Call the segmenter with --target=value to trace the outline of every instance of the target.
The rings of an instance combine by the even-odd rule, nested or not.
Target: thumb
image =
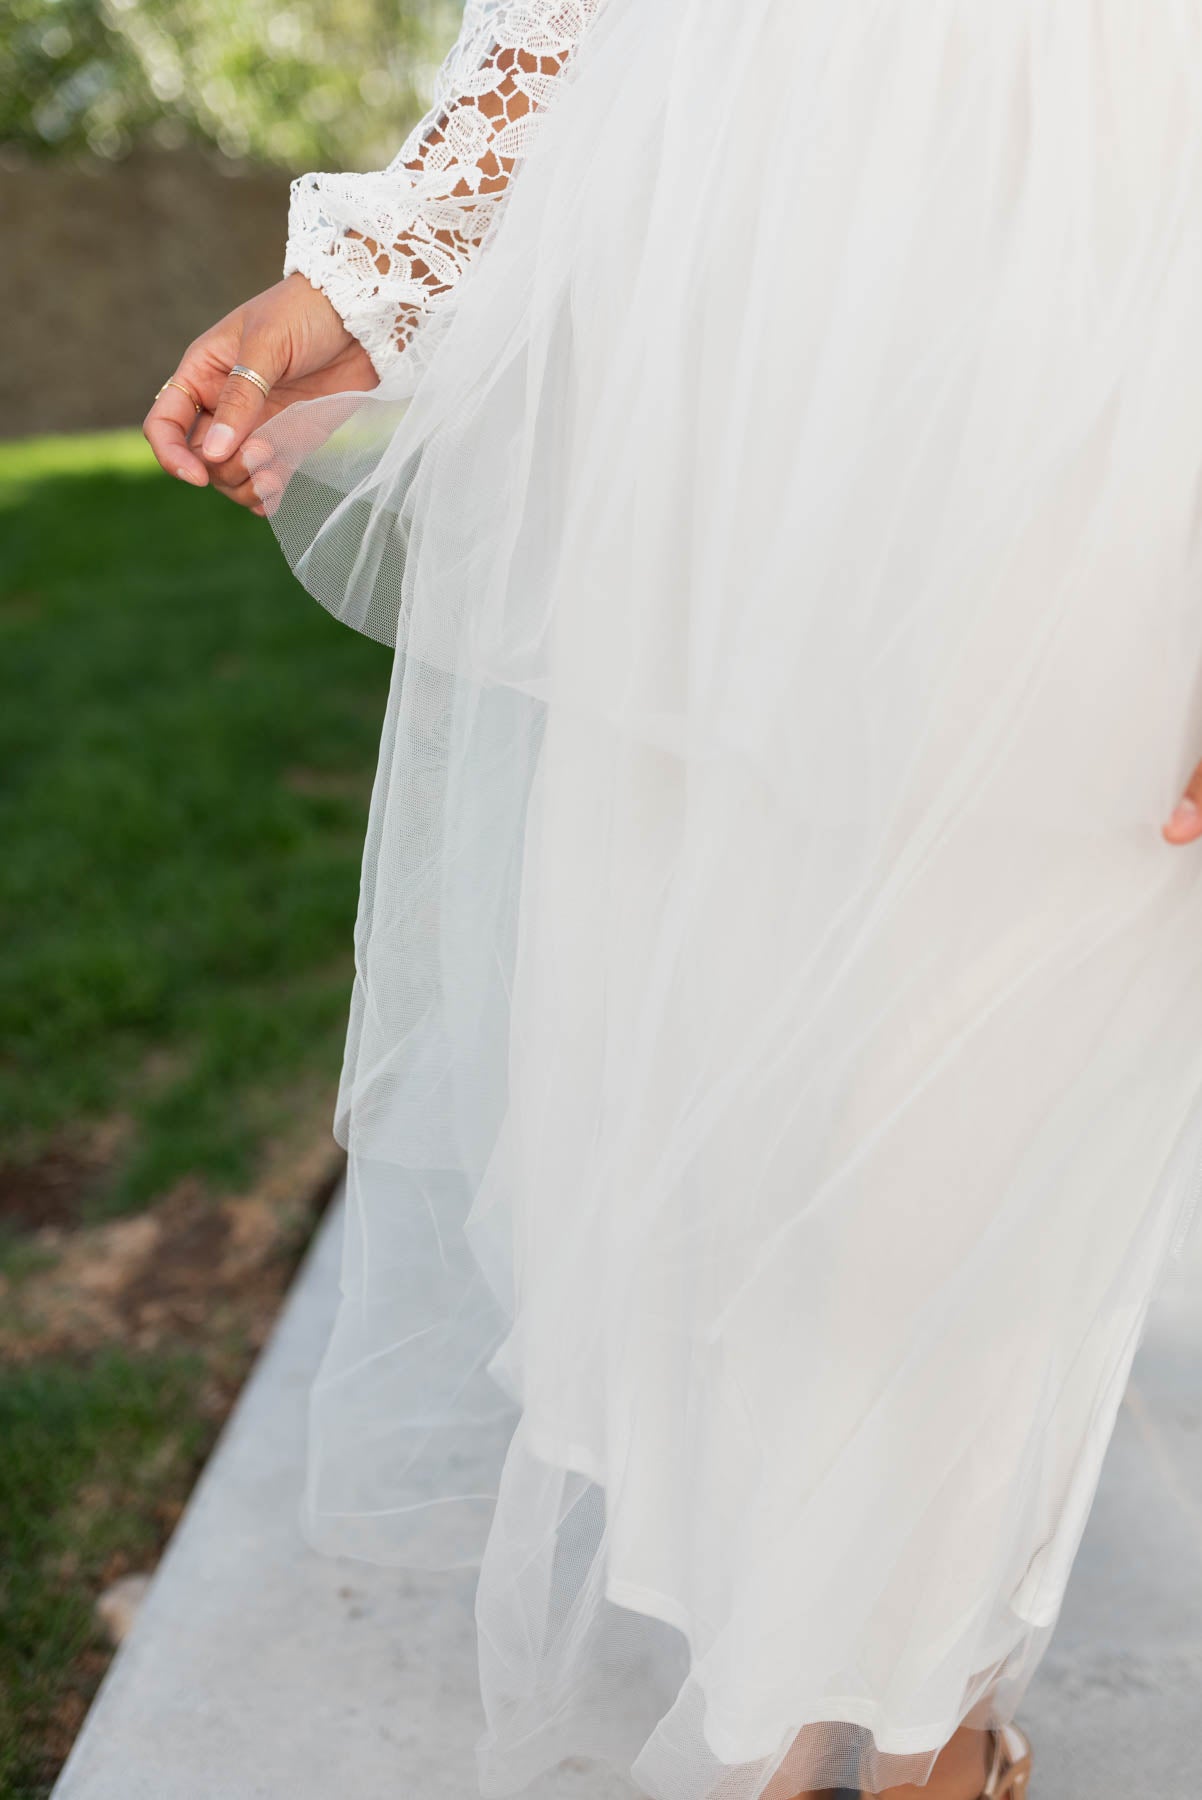
[[[275,334],[248,331],[242,338],[236,360],[219,394],[213,410],[213,418],[200,449],[206,461],[223,461],[233,454],[264,415],[268,390],[285,373],[286,355]]]

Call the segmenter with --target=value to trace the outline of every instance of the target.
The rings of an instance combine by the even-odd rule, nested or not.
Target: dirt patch
[[[67,1757],[78,1734],[95,1693],[110,1661],[110,1654],[98,1647],[90,1647],[80,1655],[72,1672],[73,1684],[60,1695],[44,1730],[42,1748],[47,1785],[55,1779]]]
[[[260,1178],[245,1192],[215,1197],[198,1180],[185,1180],[143,1213],[93,1224],[63,1224],[53,1216],[31,1233],[30,1245],[38,1254],[30,1267],[17,1276],[0,1274],[0,1356],[21,1363],[49,1354],[88,1354],[114,1342],[146,1351],[168,1345],[199,1348],[225,1383],[240,1379],[249,1356],[263,1343],[317,1217],[341,1173],[343,1155],[328,1135],[328,1107],[321,1107],[321,1123],[275,1147]],[[71,1204],[64,1198],[62,1211],[71,1217],[78,1202],[78,1186]],[[64,1158],[64,1171],[79,1171]]]
[[[21,1231],[32,1232],[75,1225],[102,1188],[112,1165],[131,1137],[132,1122],[120,1115],[84,1129],[75,1128],[37,1156],[25,1161],[15,1160],[0,1164],[0,1221]]]
[[[139,1214],[107,1219],[81,1213],[128,1137],[121,1120],[77,1137],[22,1170],[6,1191],[4,1260],[0,1265],[0,1359],[17,1385],[27,1370],[36,1384],[40,1366],[87,1384],[112,1351],[134,1354],[122,1367],[152,1371],[184,1366],[183,1402],[164,1413],[131,1465],[124,1424],[93,1453],[86,1477],[72,1479],[52,1509],[53,1535],[46,1550],[28,1550],[42,1635],[33,1637],[41,1656],[47,1619],[59,1621],[52,1681],[29,1677],[17,1705],[21,1767],[34,1770],[32,1792],[48,1792],[73,1743],[111,1655],[105,1623],[91,1615],[94,1601],[125,1576],[148,1576],[178,1522],[197,1474],[270,1331],[316,1223],[342,1172],[344,1157],[330,1135],[332,1092],[295,1093],[287,1133],[267,1146],[257,1179],[240,1192],[219,1193],[188,1177]]]

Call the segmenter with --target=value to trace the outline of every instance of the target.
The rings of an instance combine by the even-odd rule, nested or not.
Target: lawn
[[[346,1012],[360,849],[388,677],[388,652],[332,621],[291,579],[267,524],[161,475],[136,432],[0,445],[0,1202],[0,1426],[5,1442],[0,1499],[0,1797],[29,1800],[44,1794],[105,1657],[91,1609],[99,1584],[153,1560],[303,1247],[333,1154],[328,1125]]]

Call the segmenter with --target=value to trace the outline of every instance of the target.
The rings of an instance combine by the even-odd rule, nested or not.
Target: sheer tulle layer
[[[955,1724],[1011,1717],[1052,1630],[1148,1303],[1202,1178],[1202,866],[1158,829],[1202,743],[1199,487],[1202,465],[1202,12],[1097,0],[925,1],[609,0],[480,260],[383,390],[290,409],[263,434],[290,481],[272,521],[305,585],[348,622],[398,644],[364,865],[356,980],[337,1128],[351,1155],[344,1300],[315,1395],[307,1524],[315,1543],[383,1562],[478,1563],[485,1792],[507,1794],[568,1753],[609,1758],[656,1800],[782,1800],[802,1787],[921,1780]]]

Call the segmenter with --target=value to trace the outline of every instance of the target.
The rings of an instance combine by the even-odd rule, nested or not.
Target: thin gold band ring
[[[202,407],[195,395],[185,383],[173,377],[164,382],[155,395],[156,400],[170,387],[174,387],[185,393],[188,399],[192,403],[197,414],[202,411]]]

